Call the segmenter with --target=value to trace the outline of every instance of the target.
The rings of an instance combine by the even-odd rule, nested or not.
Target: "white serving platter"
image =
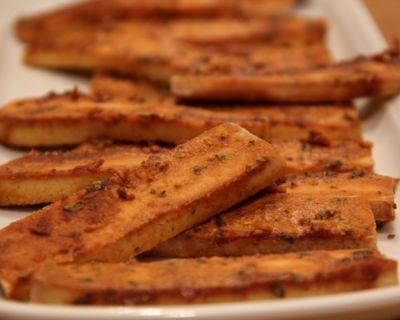
[[[350,319],[392,319],[400,315],[400,286],[396,287],[320,297],[284,300],[199,305],[147,307],[69,307],[47,306],[13,302],[0,299],[0,319],[57,319],[61,320],[74,319],[196,319]],[[83,89],[87,88],[87,80],[76,76],[27,67],[21,63],[22,53],[22,46],[14,39],[11,24],[17,13],[33,13],[38,10],[73,2],[69,0],[37,0],[30,2],[23,0],[1,0],[0,8],[0,104],[16,98],[41,95],[51,90],[66,90],[76,85]],[[336,59],[377,52],[385,48],[386,44],[368,12],[361,2],[357,0],[338,1],[326,0],[315,0],[310,2],[307,8],[300,10],[299,14],[310,16],[321,16],[327,19],[330,27],[328,39],[328,45]],[[361,101],[359,106],[363,121],[365,138],[374,142],[374,155],[377,173],[400,177],[400,167],[398,163],[400,156],[400,97],[387,101],[369,102]],[[400,261],[400,221],[386,225],[379,233],[378,248],[390,257]],[[29,210],[0,210],[0,228],[30,213]],[[0,164],[18,156],[22,153],[0,146]],[[397,235],[395,239],[386,239],[389,232]],[[398,194],[396,201],[400,203]]]

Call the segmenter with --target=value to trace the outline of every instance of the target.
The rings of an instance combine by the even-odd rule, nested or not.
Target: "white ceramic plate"
[[[157,319],[164,318],[225,319],[321,319],[337,318],[346,319],[391,319],[400,313],[400,287],[382,289],[312,298],[295,299],[272,302],[251,302],[188,306],[147,307],[53,307],[11,302],[0,299],[0,319]],[[386,44],[366,9],[358,0],[337,1],[327,0],[313,0],[300,14],[311,16],[322,16],[328,19],[330,26],[328,41],[329,47],[337,59],[344,58],[364,53],[372,53],[382,50]],[[30,68],[21,64],[22,46],[14,39],[10,25],[3,22],[0,33],[0,105],[12,99],[29,96],[41,95],[50,90],[65,90],[77,85],[83,88],[87,87],[87,80],[78,77],[49,71]],[[400,157],[400,98],[383,103],[366,105],[360,102],[360,111],[363,116],[365,137],[375,143],[374,153],[377,173],[400,177],[400,167],[397,162]],[[49,6],[56,6],[72,0],[36,0],[34,8],[24,8],[27,0],[2,0],[0,4],[0,20],[11,22],[16,13],[31,12]],[[387,255],[400,261],[399,236],[399,221],[388,225],[379,232],[378,246]],[[28,211],[18,210],[0,210],[0,228],[26,215]],[[0,146],[0,162],[4,162],[17,156],[21,153]],[[394,233],[398,235],[394,240],[387,239],[388,233]]]

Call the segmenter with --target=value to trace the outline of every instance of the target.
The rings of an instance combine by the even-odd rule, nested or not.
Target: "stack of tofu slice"
[[[0,109],[0,142],[10,147],[31,150],[23,156],[0,166],[0,206],[44,205],[42,209],[0,230],[0,290],[7,299],[53,304],[120,305],[203,303],[289,298],[329,294],[397,285],[397,263],[381,254],[376,246],[377,227],[394,220],[396,179],[375,174],[371,143],[363,140],[360,117],[351,100],[356,98],[394,95],[400,91],[400,53],[397,46],[370,57],[359,57],[349,61],[333,62],[325,46],[326,22],[296,17],[291,12],[297,2],[286,0],[153,0],[93,0],[17,21],[15,34],[26,44],[25,62],[35,67],[84,72],[91,75],[91,92],[83,93],[76,89],[63,93],[50,92],[42,97],[13,100]]]

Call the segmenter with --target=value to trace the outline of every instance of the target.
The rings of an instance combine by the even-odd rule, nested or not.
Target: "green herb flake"
[[[111,179],[107,178],[106,179],[98,181],[93,182],[90,187],[90,191],[94,192],[95,191],[100,191],[105,189],[108,185]]]
[[[334,160],[336,161],[332,161],[329,165],[329,169],[334,170],[338,169],[343,166],[343,161],[341,160]]]
[[[284,298],[286,295],[285,289],[284,289],[282,285],[278,283],[275,283],[271,285],[271,288],[275,296],[280,298]]]
[[[286,234],[282,234],[279,236],[279,240],[285,241],[291,244],[295,243],[294,242],[294,238],[291,236]]]
[[[249,148],[250,146],[254,146],[256,143],[256,141],[254,140],[250,140],[248,143]]]
[[[150,189],[149,193],[152,194],[156,194],[156,190],[154,189]]]
[[[216,240],[219,241],[224,239],[224,234],[221,232],[217,232],[215,236]]]
[[[267,161],[269,159],[267,157],[263,156],[259,157],[256,159],[257,164],[258,163],[263,163]]]
[[[324,175],[326,177],[334,177],[338,175],[338,173],[333,171],[329,171],[329,170],[325,172]]]
[[[358,250],[353,253],[353,259],[359,260],[368,259],[372,257],[373,256],[373,252],[369,250]]]
[[[216,154],[215,157],[216,159],[222,162],[222,161],[226,160],[226,155],[222,154]]]
[[[77,203],[69,204],[64,206],[63,209],[66,212],[71,213],[75,213],[79,211],[84,207],[85,203],[82,201],[78,201]]]
[[[347,114],[344,114],[343,118],[348,121],[351,122],[353,122],[355,120],[354,117],[353,117],[350,115],[346,113]]]
[[[344,232],[345,236],[352,236],[353,234],[353,230],[351,229],[345,229]]]
[[[330,220],[334,219],[337,212],[334,210],[326,209],[328,210],[326,210],[319,212],[315,215],[315,219],[318,220]]]
[[[348,179],[353,180],[351,179],[356,179],[364,176],[365,175],[365,171],[360,169],[353,171],[348,177]]]
[[[192,168],[194,174],[196,175],[200,175],[203,169],[202,167],[198,166],[194,166],[193,169]]]
[[[168,195],[167,194],[166,190],[164,190],[160,192],[159,195],[160,198],[164,198]]]
[[[255,167],[251,165],[246,165],[245,169],[246,173],[250,173],[251,172],[255,169]]]

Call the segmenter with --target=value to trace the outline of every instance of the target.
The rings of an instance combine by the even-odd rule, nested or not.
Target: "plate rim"
[[[132,319],[138,320],[155,319],[167,319],[171,318],[188,319],[194,318],[199,319],[211,318],[216,319],[241,319],[245,316],[254,319],[259,317],[266,318],[274,318],[291,319],[300,313],[302,318],[326,316],[337,316],[346,315],[350,313],[367,312],[382,308],[388,309],[397,306],[400,300],[400,288],[396,286],[387,288],[375,289],[351,293],[345,293],[323,296],[289,299],[291,300],[261,301],[192,305],[150,306],[114,306],[110,307],[104,306],[52,306],[20,302],[0,301],[0,316],[16,316],[20,319],[52,319],[56,318],[60,320],[85,319],[91,319],[106,320],[111,316],[115,319],[121,320]],[[3,304],[7,304],[6,309],[2,308]],[[310,305],[319,306],[311,309]],[[288,304],[292,305],[289,309]]]
[[[137,320],[146,319],[184,318],[243,319],[242,317],[291,319],[298,316],[305,317],[313,317],[335,315],[342,315],[381,308],[391,308],[398,306],[397,311],[400,311],[400,286],[323,296],[291,299],[278,301],[260,301],[190,305],[154,306],[136,306],[98,307],[84,306],[80,307],[68,306],[56,306],[40,305],[10,301],[0,299],[0,317],[12,317],[16,319],[63,319],[67,320],[79,318],[84,319],[117,319],[124,320],[133,318]],[[359,0],[349,0],[342,2],[327,0],[311,0],[310,2],[317,6],[325,6],[338,21],[349,24],[348,17],[352,16],[352,25],[363,26],[358,28],[347,28],[352,31],[349,37],[355,40],[355,45],[360,52],[370,53],[388,46],[365,5]],[[400,112],[395,119],[398,131],[400,131]],[[389,111],[394,114],[396,113],[392,107]],[[400,103],[400,99],[396,99],[398,106]]]

